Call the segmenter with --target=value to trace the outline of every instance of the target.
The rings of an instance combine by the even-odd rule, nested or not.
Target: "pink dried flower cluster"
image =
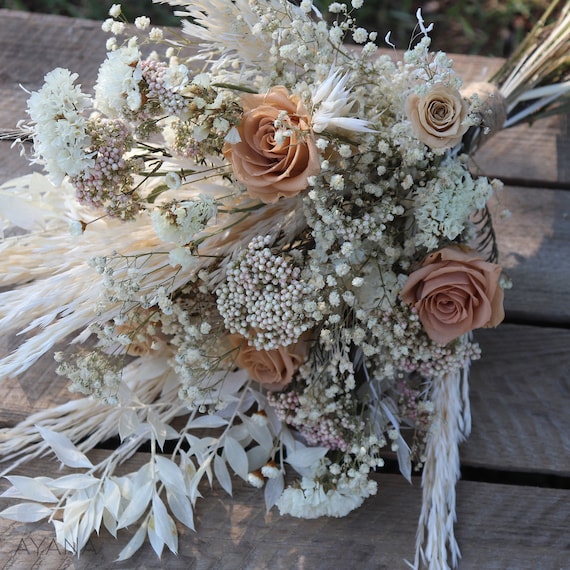
[[[92,142],[87,151],[93,153],[95,162],[94,166],[77,176],[72,178],[71,181],[76,190],[78,199],[82,203],[96,207],[104,207],[108,214],[125,219],[130,219],[137,213],[138,207],[135,194],[131,190],[133,177],[134,163],[130,160],[125,158],[125,153],[131,149],[133,142],[129,131],[123,121],[97,118],[89,121],[89,132]]]
[[[319,417],[317,422],[310,422],[307,417],[299,418],[299,412],[302,406],[298,392],[293,391],[284,392],[271,394],[269,400],[279,419],[297,429],[305,439],[308,444],[312,446],[323,446],[333,450],[347,451],[351,439],[347,435],[347,431],[346,426],[342,426],[341,422],[330,417]]]

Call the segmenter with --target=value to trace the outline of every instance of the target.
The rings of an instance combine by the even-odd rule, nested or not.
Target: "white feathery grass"
[[[456,484],[460,476],[459,444],[469,435],[471,424],[468,394],[468,381],[469,369],[467,365],[464,369],[433,379],[431,400],[434,405],[434,413],[435,419],[429,434],[422,477],[422,507],[419,519],[416,541],[416,553],[413,569],[418,570],[423,563],[429,570],[448,570],[456,567],[461,554],[454,533],[454,524],[456,520]],[[451,565],[448,561],[448,553],[451,557]]]
[[[15,331],[34,334],[0,362],[0,378],[24,372],[42,356],[73,333],[78,334],[71,342],[82,342],[90,336],[89,327],[94,323],[112,321],[121,311],[123,303],[106,301],[104,280],[89,263],[90,259],[117,251],[124,255],[145,257],[144,272],[146,276],[137,295],[153,294],[166,282],[174,291],[186,284],[201,270],[223,259],[225,263],[254,237],[261,234],[280,235],[284,243],[296,236],[304,222],[297,198],[257,210],[247,211],[253,205],[245,200],[240,206],[241,212],[221,216],[218,225],[207,228],[204,243],[200,246],[196,264],[189,272],[179,271],[168,263],[168,254],[176,245],[162,242],[155,234],[148,215],[139,215],[134,221],[126,223],[110,218],[102,218],[89,225],[81,236],[72,236],[68,228],[69,215],[64,199],[59,213],[52,202],[30,201],[31,209],[46,208],[45,218],[58,221],[49,230],[9,237],[0,246],[0,286],[19,286],[15,289],[0,293],[0,326],[5,334]],[[117,282],[128,279],[128,268],[125,264],[116,268],[113,277]],[[46,180],[37,177],[26,182],[32,186],[36,181],[42,186]],[[191,192],[199,193],[205,188],[195,183]],[[220,280],[223,276],[223,263],[216,272]],[[220,190],[215,185],[205,191]],[[100,301],[105,303],[103,310]]]
[[[31,231],[45,231],[55,227],[66,226],[70,220],[84,218],[89,215],[84,207],[79,205],[68,183],[58,187],[50,183],[46,176],[38,173],[32,173],[6,182],[0,185],[0,247],[4,237],[3,230],[7,232],[16,227]],[[5,275],[0,275],[0,279],[5,279]]]
[[[182,21],[182,28],[184,33],[193,40],[198,40],[203,51],[211,51],[220,54],[219,58],[212,61],[213,69],[223,67],[229,57],[236,58],[244,64],[267,66],[267,37],[256,31],[256,26],[259,22],[259,15],[265,4],[265,10],[271,9],[276,17],[283,14],[283,4],[278,0],[268,0],[264,2],[255,3],[245,0],[155,0],[155,2],[162,3],[183,7],[183,10],[175,11],[175,15],[187,19]],[[202,53],[199,59],[204,59]],[[257,3],[257,10],[253,8]],[[295,10],[295,5],[290,7]]]
[[[87,452],[102,442],[118,435],[122,415],[133,410],[139,410],[141,422],[146,419],[143,413],[148,405],[155,404],[153,408],[161,421],[168,423],[175,417],[187,411],[178,398],[178,382],[172,381],[176,374],[168,364],[169,352],[160,356],[154,355],[148,358],[140,358],[126,366],[123,372],[123,380],[126,388],[136,395],[136,399],[121,406],[108,406],[98,401],[85,397],[72,400],[64,404],[33,414],[14,427],[0,430],[0,455],[3,463],[12,462],[0,475],[3,476],[25,462],[50,453],[50,448],[42,438],[36,426],[44,427],[64,435],[74,442],[83,453]],[[128,458],[147,437],[146,432],[128,437],[112,454],[121,461]]]

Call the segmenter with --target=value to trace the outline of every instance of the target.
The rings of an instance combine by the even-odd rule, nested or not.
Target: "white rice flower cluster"
[[[251,242],[245,250],[226,268],[226,282],[216,291],[218,309],[224,320],[226,328],[232,333],[240,334],[259,350],[269,350],[295,343],[305,331],[314,325],[314,320],[304,312],[304,303],[312,296],[312,289],[300,279],[301,271],[283,256],[273,254],[269,246],[273,238],[269,236],[260,236]]]
[[[144,91],[145,99],[144,107],[146,112],[151,114],[151,116],[160,114],[165,115],[176,116],[183,115],[187,106],[187,99],[178,92],[189,82],[188,73],[188,69],[182,65],[178,65],[175,67],[170,67],[165,63],[150,58],[142,61],[141,64],[142,78],[145,82],[145,87]]]
[[[88,149],[93,156],[93,161],[89,168],[80,174],[75,176],[68,172],[72,183],[76,190],[79,201],[97,208],[104,208],[108,214],[124,219],[132,219],[138,210],[137,193],[132,190],[133,180],[133,173],[139,165],[136,159],[126,157],[133,145],[133,139],[126,125],[118,119],[112,120],[95,117],[88,121],[88,131],[90,135],[90,145]]]
[[[52,182],[57,186],[61,184],[65,175],[78,176],[94,165],[93,154],[85,151],[91,142],[86,119],[83,115],[84,111],[92,107],[92,100],[82,92],[80,86],[74,85],[78,75],[62,68],[56,68],[44,77],[45,82],[40,91],[32,93],[28,101],[28,113],[33,124],[35,155],[38,162],[44,164]]]

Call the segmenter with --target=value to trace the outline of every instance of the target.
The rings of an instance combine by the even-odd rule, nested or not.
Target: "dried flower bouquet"
[[[115,4],[103,26],[111,35],[92,96],[81,91],[77,74],[59,68],[46,74],[44,87],[30,95],[24,135],[34,138],[33,160],[44,165],[48,177],[32,174],[0,186],[0,215],[6,234],[0,246],[0,325],[3,331],[32,333],[15,351],[0,360],[0,377],[22,373],[58,343],[71,338],[69,349],[55,356],[71,390],[86,396],[35,415],[0,435],[0,455],[14,467],[50,449],[64,465],[80,470],[75,475],[56,478],[7,475],[13,487],[3,495],[24,501],[1,512],[0,516],[26,522],[51,518],[59,541],[80,550],[102,525],[112,534],[129,525],[139,528],[118,559],[128,559],[147,537],[159,557],[165,547],[177,552],[176,520],[193,529],[193,512],[204,479],[232,492],[232,474],[264,489],[265,506],[296,517],[345,516],[378,490],[371,473],[382,467],[386,451],[395,453],[403,476],[410,479],[413,468],[422,470],[423,499],[414,564],[440,570],[457,564],[460,553],[453,532],[460,441],[469,434],[468,369],[481,352],[470,336],[473,329],[498,325],[503,318],[503,290],[507,282],[499,266],[487,201],[502,184],[471,173],[467,159],[491,133],[560,107],[569,91],[569,8],[553,6],[521,49],[489,84],[465,87],[446,54],[430,51],[429,30],[418,11],[417,35],[400,59],[378,54],[375,35],[356,25],[360,0],[328,6],[336,19],[329,25],[309,0],[297,6],[284,0],[169,0],[183,21],[180,33],[152,28],[144,15],[128,28]],[[114,470],[143,444],[150,445],[149,463],[121,477]],[[121,442],[100,464],[93,465],[85,452],[116,434]],[[286,470],[297,472],[298,480],[286,486]],[[356,51],[342,43],[347,36],[362,47]]]

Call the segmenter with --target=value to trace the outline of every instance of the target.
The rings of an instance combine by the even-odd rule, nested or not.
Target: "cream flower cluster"
[[[83,151],[91,142],[87,126],[87,120],[82,113],[92,105],[91,99],[81,91],[80,87],[73,84],[79,76],[59,67],[45,75],[43,87],[37,92],[32,93],[28,101],[28,113],[32,122],[35,123],[34,136],[34,150],[37,161],[44,164],[54,185],[60,185],[65,175],[78,176],[95,164],[92,154]]]

